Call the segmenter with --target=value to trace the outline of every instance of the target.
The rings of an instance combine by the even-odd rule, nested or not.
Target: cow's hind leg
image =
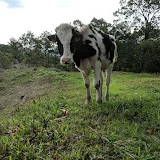
[[[81,72],[84,82],[86,89],[86,102],[84,103],[88,104],[89,103],[91,99],[90,90],[90,84],[89,75],[87,75],[83,72]]]
[[[108,69],[106,71],[106,92],[105,96],[106,100],[109,100],[109,87],[111,78],[111,74],[113,69],[113,65],[110,65]]]
[[[95,71],[94,76],[94,83],[96,90],[96,100],[98,103],[102,103],[102,75],[101,66],[101,62],[99,61],[97,61],[95,65],[94,73]]]

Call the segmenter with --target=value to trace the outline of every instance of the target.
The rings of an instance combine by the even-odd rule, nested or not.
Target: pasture
[[[65,160],[74,159],[81,160],[100,160],[107,159],[122,160],[139,159],[144,160],[153,159],[157,160],[160,159],[160,76],[153,74],[142,74],[119,72],[113,72],[111,80],[110,91],[110,100],[106,102],[103,98],[102,104],[96,104],[95,89],[91,82],[91,91],[92,99],[90,104],[84,104],[85,98],[85,89],[80,72],[58,72],[53,69],[39,68],[36,70],[30,69],[11,69],[0,72],[0,159],[29,159],[50,160],[48,159]],[[103,84],[103,91],[105,91],[105,84]],[[90,77],[92,80],[93,74]]]

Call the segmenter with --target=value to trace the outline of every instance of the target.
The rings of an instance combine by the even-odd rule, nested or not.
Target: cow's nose
[[[69,64],[70,62],[70,58],[63,58],[62,61],[64,64]]]

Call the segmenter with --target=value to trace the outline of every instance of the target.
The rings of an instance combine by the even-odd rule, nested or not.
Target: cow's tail
[[[114,56],[113,63],[115,63],[117,61],[118,57],[117,46],[115,42],[114,43],[115,47],[114,52]]]
[[[115,33],[114,31],[114,36],[116,41],[120,38],[121,34],[122,36],[123,34],[122,30],[118,29],[116,29]]]
[[[116,29],[115,33],[114,34],[115,39],[114,46],[115,44],[114,57],[113,62],[115,63],[117,61],[118,57],[117,46],[116,42],[119,38],[122,33],[123,32],[119,29]]]

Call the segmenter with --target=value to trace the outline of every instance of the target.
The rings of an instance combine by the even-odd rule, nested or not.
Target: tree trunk
[[[144,35],[145,33],[144,37],[145,35],[145,40],[149,39],[150,27],[150,22],[149,24],[148,20],[146,20],[145,25],[145,31]]]

